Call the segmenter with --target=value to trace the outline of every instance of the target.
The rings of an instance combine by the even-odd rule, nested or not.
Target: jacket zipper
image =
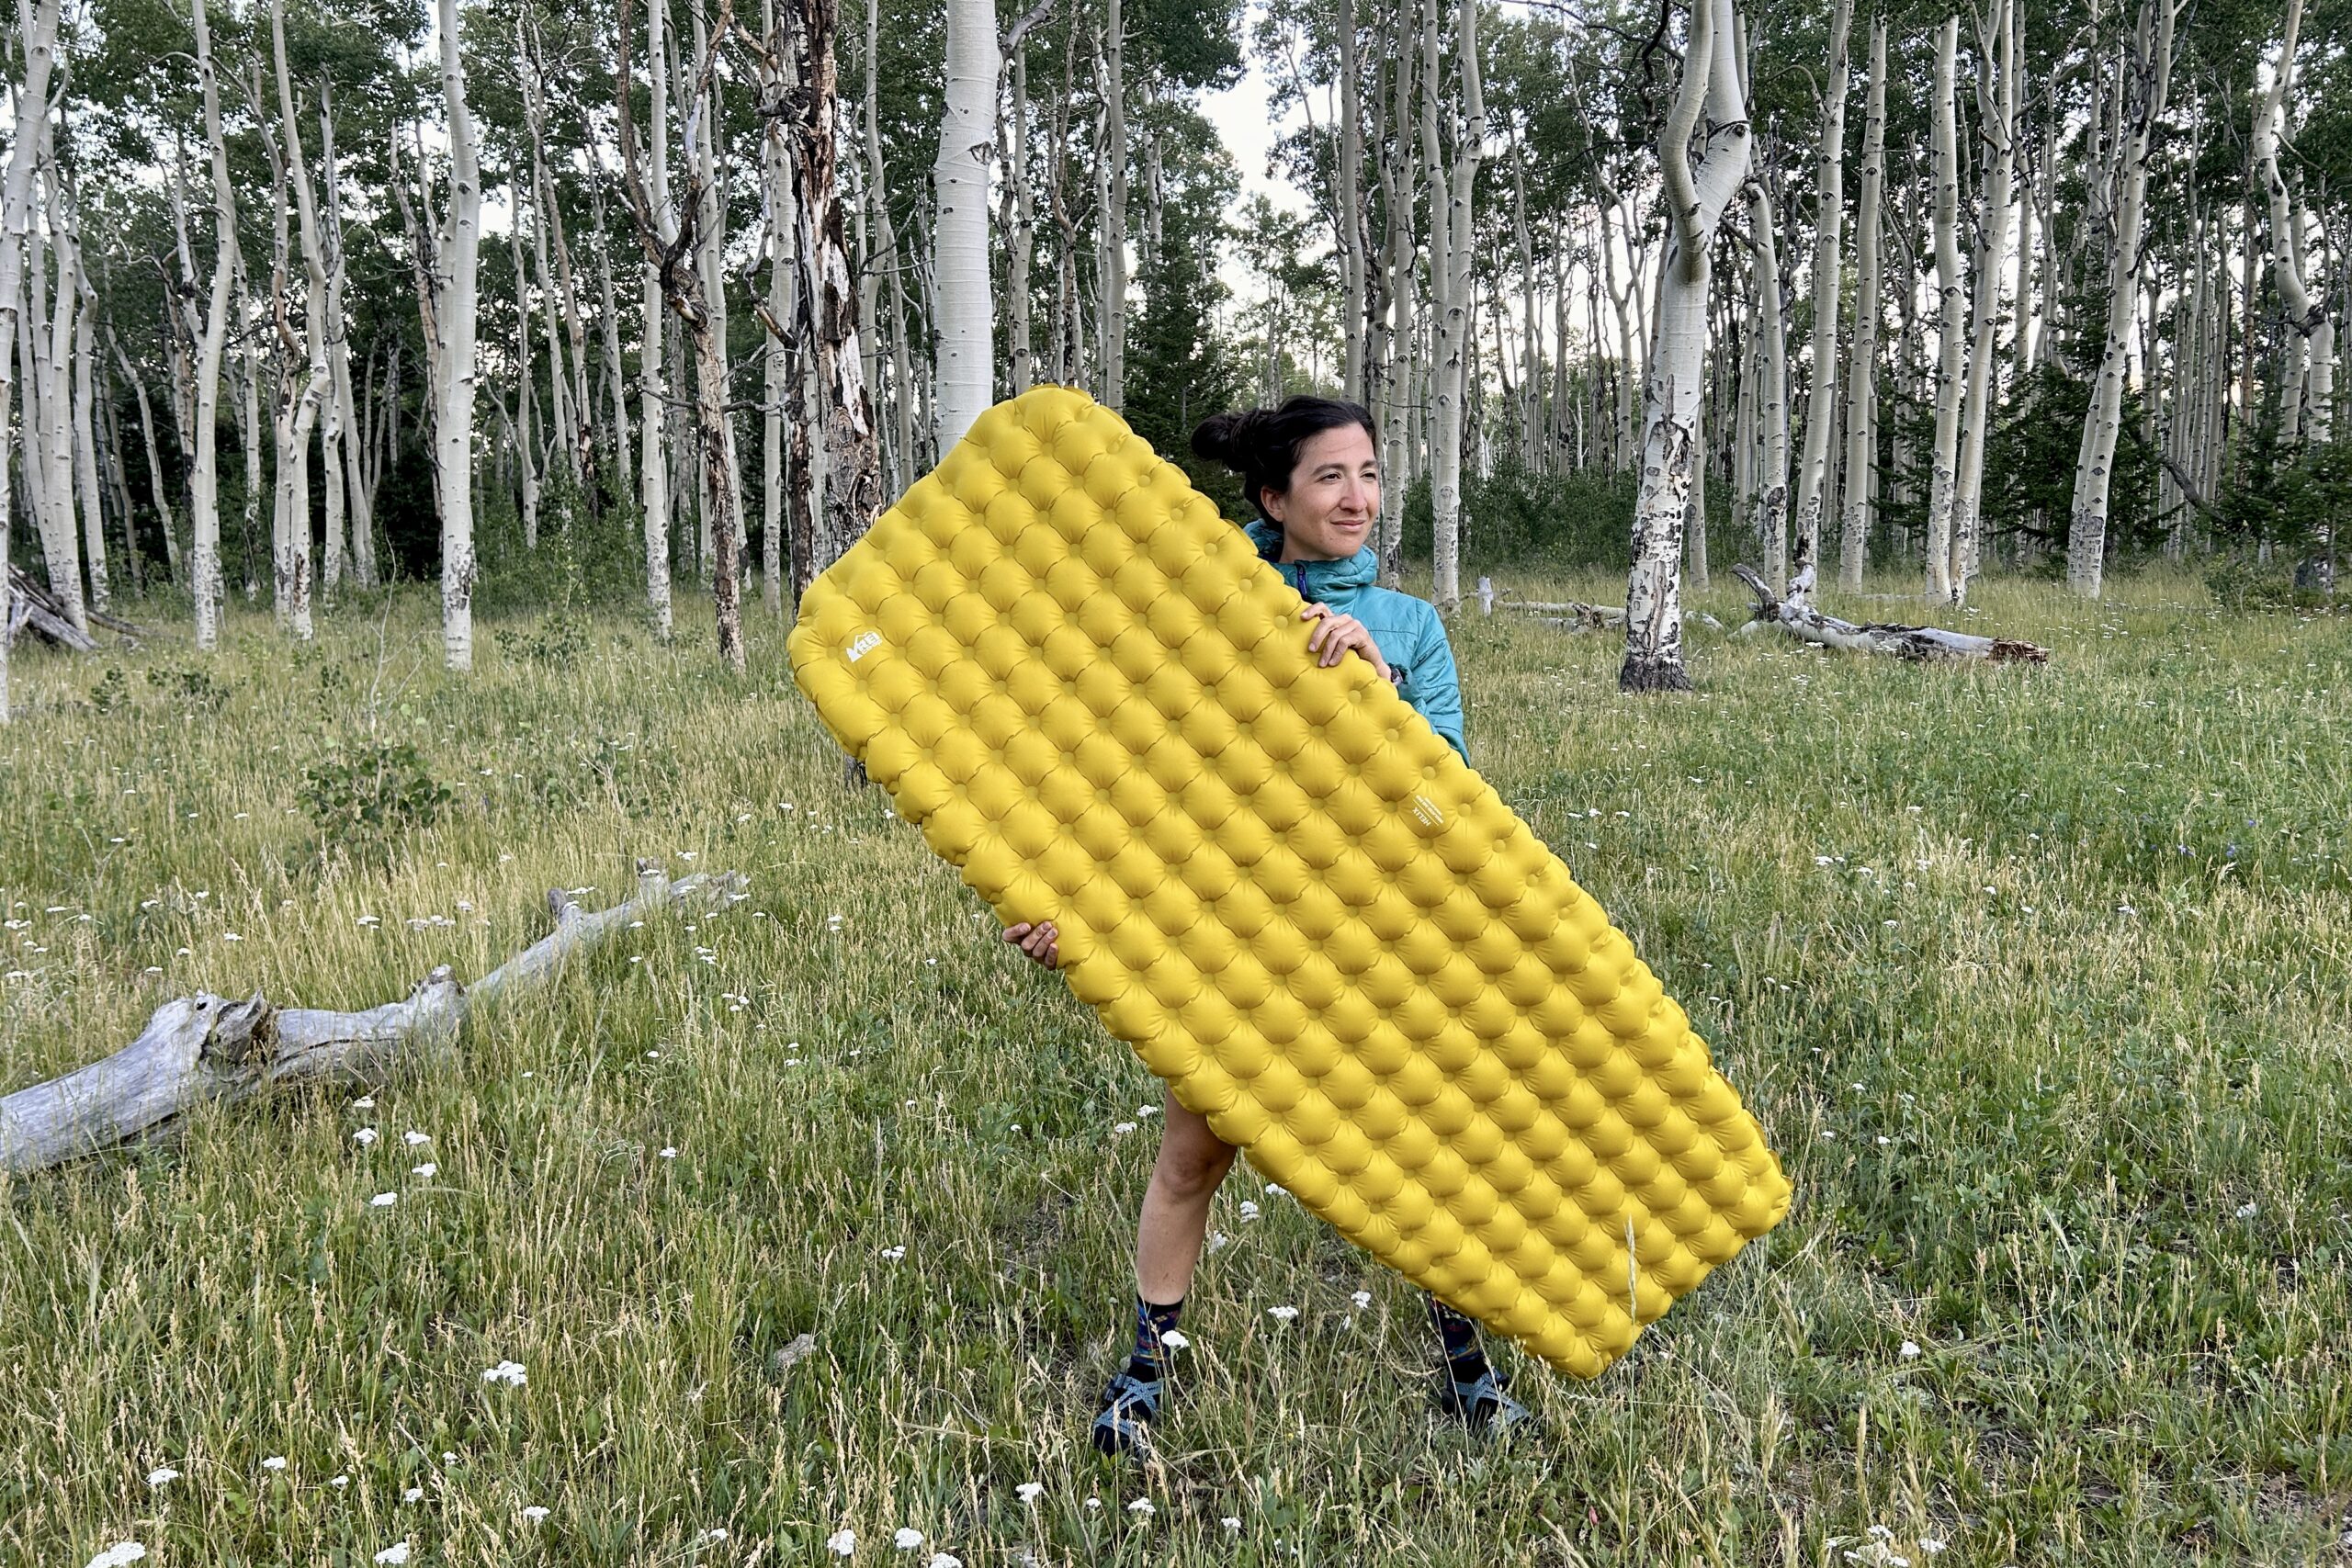
[[[1294,563],[1298,593],[1304,598],[1306,594],[1306,583],[1303,562]]]

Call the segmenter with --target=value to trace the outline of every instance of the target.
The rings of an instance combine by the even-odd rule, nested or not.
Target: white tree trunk
[[[1386,305],[1380,367],[1382,382],[1380,468],[1384,479],[1378,548],[1380,583],[1395,589],[1401,581],[1403,511],[1410,463],[1408,410],[1414,392],[1412,367],[1416,316],[1413,218],[1417,197],[1415,160],[1401,154],[1379,160],[1388,220],[1385,265]],[[1411,118],[1415,55],[1398,38],[1389,51],[1395,76],[1389,125],[1392,134],[1401,141]],[[1395,26],[1400,34],[1407,25],[1404,7],[1398,6]]]
[[[471,470],[473,403],[477,377],[475,347],[481,192],[475,128],[467,104],[459,38],[458,0],[436,0],[442,81],[452,164],[451,189],[439,236],[437,270],[442,289],[441,362],[434,392],[436,488],[441,523],[441,577],[445,663],[452,671],[470,671],[472,661],[472,591],[477,573],[472,522]]]
[[[1102,404],[1115,412],[1124,410],[1127,280],[1128,145],[1126,134],[1123,0],[1105,0],[1105,139],[1101,159],[1107,175],[1097,235],[1101,254],[1099,311]]]
[[[771,616],[782,617],[784,607],[784,553],[782,538],[786,481],[784,461],[785,407],[795,369],[785,323],[794,320],[793,291],[796,280],[797,238],[786,130],[781,115],[768,115],[763,118],[762,138],[769,274],[763,350],[763,506],[762,560],[763,602]],[[763,26],[771,52],[763,62],[762,86],[770,102],[780,102],[786,85],[777,38],[775,0],[763,0]]]
[[[51,107],[49,96],[59,23],[59,0],[29,0],[20,9],[22,80],[18,87],[6,174],[0,199],[0,518],[7,517],[14,506],[8,465],[12,448],[6,434],[17,389],[16,371],[25,281],[26,240],[32,225],[31,197],[36,153]],[[11,624],[7,585],[11,576],[9,525],[0,521],[0,726],[11,717],[8,658]]]
[[[74,328],[81,309],[74,276],[72,246],[64,233],[51,124],[41,127],[51,231],[59,242],[52,249],[38,230],[30,237],[27,282],[31,330],[33,400],[38,413],[25,424],[28,480],[37,471],[39,534],[49,583],[77,631],[88,630],[87,609],[81,573],[81,547],[74,496],[71,369]],[[58,263],[54,291],[49,289],[48,259],[52,253]]]
[[[1680,85],[1660,138],[1660,158],[1669,223],[1645,393],[1643,451],[1626,606],[1626,654],[1620,674],[1621,688],[1629,692],[1690,689],[1690,679],[1681,658],[1680,565],[1702,411],[1712,246],[1724,209],[1746,176],[1752,142],[1736,53],[1733,0],[1698,0],[1693,8]],[[1689,152],[1703,110],[1706,126],[1703,155],[1694,171]]]
[[[1756,534],[1767,580],[1778,588],[1786,581],[1788,554],[1789,461],[1786,336],[1778,251],[1778,220],[1766,176],[1760,172],[1749,184],[1751,235],[1758,305],[1756,327],[1759,377],[1758,423],[1754,513]]]
[[[1838,0],[1831,28],[1829,70],[1823,102],[1821,138],[1816,159],[1817,208],[1814,241],[1811,378],[1804,446],[1797,481],[1788,597],[1801,604],[1810,602],[1819,571],[1821,526],[1829,476],[1830,437],[1835,421],[1843,210],[1842,181],[1845,111],[1849,73],[1848,40],[1852,0]]]
[[[1957,148],[1956,62],[1959,17],[1948,16],[1939,35],[1934,109],[1934,246],[1940,311],[1940,343],[1936,386],[1930,493],[1926,525],[1926,595],[1935,603],[1950,602],[1952,593],[1951,571],[1966,310],[1958,244],[1960,162]]]
[[[322,80],[319,108],[325,202],[323,235],[327,270],[327,321],[333,419],[328,428],[325,450],[331,507],[339,492],[347,511],[349,570],[357,587],[371,591],[376,585],[372,492],[363,475],[361,458],[364,432],[358,422],[349,345],[349,325],[343,308],[348,274],[342,231],[339,167],[335,151],[332,104]]]
[[[1839,584],[1849,591],[1860,588],[1876,493],[1876,359],[1883,287],[1881,270],[1881,194],[1884,142],[1886,27],[1883,17],[1872,21],[1862,162],[1857,209],[1857,276],[1846,426],[1846,471],[1840,547]]]
[[[307,641],[313,636],[311,534],[308,508],[308,457],[311,434],[333,384],[327,345],[328,286],[319,221],[289,81],[284,45],[283,0],[273,0],[271,12],[272,43],[288,175],[294,189],[300,242],[308,284],[304,312],[304,341],[309,373],[294,412],[288,450],[282,451],[277,481],[287,524],[293,587],[291,626],[298,639]]]
[[[989,273],[988,182],[994,141],[1000,55],[992,0],[947,0],[944,109],[933,174],[937,212],[933,238],[939,308],[935,373],[938,447],[943,451],[958,440],[992,400],[993,314]]]
[[[74,456],[74,480],[79,498],[89,586],[89,611],[104,614],[111,600],[102,495],[97,473],[95,432],[95,378],[98,370],[93,325],[97,299],[82,262],[78,233],[72,219],[63,237],[71,248],[73,278],[77,305],[72,359],[72,438]]]
[[[210,51],[205,0],[193,0],[198,73],[202,92],[206,137],[209,153],[215,212],[216,256],[196,371],[194,416],[195,446],[190,479],[192,529],[190,569],[197,647],[208,652],[217,647],[223,594],[220,550],[218,422],[219,388],[237,255],[234,199],[219,107],[217,72]]]
[[[2138,290],[2150,142],[2167,97],[2176,9],[2171,0],[2144,0],[2135,30],[2131,72],[2119,88],[2119,130],[2113,175],[2118,196],[2109,269],[2109,291],[2104,349],[2079,450],[2068,533],[2068,585],[2075,593],[2096,599],[2102,592],[2111,467],[2120,428],[2120,406]]]
[[[1340,237],[1343,344],[1342,397],[1361,403],[1366,397],[1367,264],[1363,193],[1363,143],[1355,0],[1342,0],[1338,19],[1340,107],[1337,217]]]
[[[2324,445],[2332,439],[2334,323],[2324,294],[2315,296],[2309,287],[2298,243],[2306,219],[2297,209],[2280,169],[2278,146],[2286,128],[2302,0],[2290,0],[2278,62],[2255,130],[2255,163],[2267,197],[2274,280],[2288,321],[2304,344],[2304,374],[2298,413],[2304,441]],[[2333,593],[2335,582],[2333,527],[2323,517],[2307,574],[2324,592]]]
[[[1994,82],[1978,81],[1979,135],[1992,155],[1984,179],[1982,214],[1973,262],[1973,326],[1962,417],[1962,439],[1951,522],[1949,576],[1952,602],[1962,603],[1980,565],[1982,549],[1981,501],[1984,450],[1993,388],[2000,288],[2007,268],[2014,192],[2015,131],[2020,99],[2018,67],[2018,0],[1995,0],[1994,37],[1982,42],[1984,68],[1995,73]]]
[[[1011,39],[1012,94],[1009,120],[1011,144],[1005,185],[1011,209],[1007,226],[1008,264],[1006,294],[1009,373],[1012,394],[1017,396],[1030,389],[1035,380],[1031,293],[1035,230],[1035,186],[1030,174],[1029,103],[1025,29],[1018,29]]]
[[[639,479],[649,615],[656,640],[667,644],[674,633],[670,558],[671,509],[665,429],[669,416],[665,371],[667,316],[659,267],[650,257],[641,265],[640,436]],[[654,223],[664,226],[658,238],[665,248],[675,243],[675,231],[667,227],[672,206],[668,172],[669,113],[666,53],[662,37],[665,5],[647,6],[649,38],[647,62],[650,80],[649,193]]]
[[[1433,597],[1442,613],[1451,614],[1460,603],[1461,485],[1469,340],[1474,328],[1471,308],[1471,267],[1476,242],[1472,204],[1475,177],[1485,132],[1485,111],[1476,47],[1476,0],[1462,0],[1456,29],[1462,99],[1451,171],[1442,159],[1438,132],[1439,96],[1433,89],[1422,98],[1421,138],[1432,197],[1430,254],[1435,367],[1430,433],[1433,538]],[[1440,0],[1429,0],[1423,26],[1422,70],[1429,84],[1439,81]]]

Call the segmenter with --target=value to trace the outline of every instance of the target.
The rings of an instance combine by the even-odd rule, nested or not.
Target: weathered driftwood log
[[[20,1176],[151,1135],[200,1102],[243,1100],[286,1083],[333,1077],[365,1086],[381,1083],[395,1066],[432,1057],[450,1046],[471,1007],[550,976],[565,960],[660,907],[723,908],[747,897],[741,873],[697,874],[672,882],[657,868],[640,863],[635,897],[602,912],[586,913],[559,889],[548,895],[556,925],[548,936],[465,988],[446,966],[435,968],[404,1000],[353,1013],[279,1007],[257,994],[241,1002],[204,993],[172,1000],[157,1010],[136,1040],[99,1062],[0,1099],[0,1172]]]
[[[1578,631],[1623,628],[1626,613],[1623,607],[1589,604],[1582,602],[1543,602],[1506,599],[1498,601],[1501,608],[1534,614],[1544,625]],[[1721,623],[1706,612],[1691,611],[1684,613],[1684,623],[1702,625],[1718,631],[1723,629]]]
[[[1996,662],[2047,663],[2048,650],[2030,642],[1985,637],[1930,627],[1881,623],[1854,624],[1773,596],[1755,570],[1742,564],[1731,569],[1755,598],[1751,624],[1773,625],[1807,642],[1843,649],[1888,655],[1915,661],[1986,660]]]
[[[0,632],[13,647],[19,630],[28,629],[48,642],[76,651],[96,651],[97,643],[68,619],[61,603],[36,583],[17,566],[10,564],[5,586],[5,615],[0,615]]]

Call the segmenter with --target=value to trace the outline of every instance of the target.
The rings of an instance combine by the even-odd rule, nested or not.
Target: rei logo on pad
[[[878,632],[868,630],[858,637],[845,649],[847,660],[855,662],[882,643],[883,639]]]

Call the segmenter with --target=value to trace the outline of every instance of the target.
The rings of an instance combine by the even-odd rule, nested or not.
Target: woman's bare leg
[[[1204,1239],[1211,1200],[1234,1162],[1238,1150],[1216,1136],[1204,1117],[1182,1106],[1170,1092],[1164,1095],[1164,1133],[1139,1215],[1136,1257],[1136,1291],[1144,1303],[1175,1303],[1187,1295]]]

